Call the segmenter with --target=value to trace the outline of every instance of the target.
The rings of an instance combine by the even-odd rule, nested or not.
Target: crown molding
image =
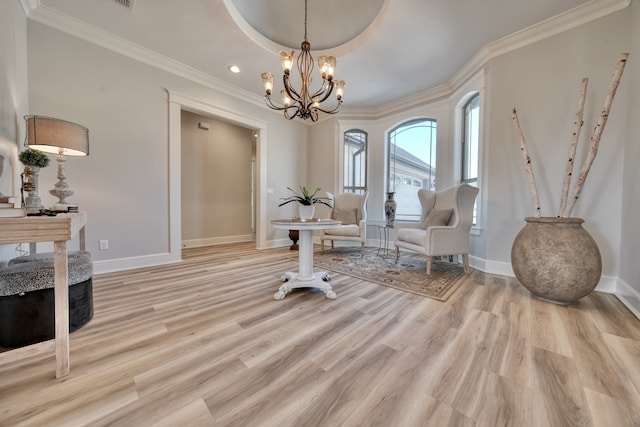
[[[388,115],[403,111],[421,104],[432,102],[448,97],[481,69],[491,59],[595,20],[628,7],[632,0],[593,0],[582,5],[514,33],[483,46],[476,54],[443,85],[373,108],[369,109],[370,114],[378,115]],[[364,108],[359,112],[364,115]]]
[[[504,54],[582,25],[628,7],[632,0],[593,0],[587,3],[523,29],[503,38],[490,43],[487,46],[491,58]]]
[[[448,97],[477,72],[491,59],[576,27],[628,7],[632,0],[593,0],[589,2],[483,46],[473,57],[444,84],[403,98],[373,107],[343,107],[341,117],[370,118],[377,118],[393,114]],[[57,11],[45,5],[41,5],[39,0],[19,0],[28,18],[66,33],[131,58],[257,106],[268,109],[261,96],[238,87],[146,48]]]
[[[264,102],[261,96],[232,85],[222,80],[194,68],[181,63],[152,50],[146,48],[120,37],[62,13],[45,5],[40,5],[29,14],[28,18],[34,21],[48,26],[83,40],[178,76],[258,106],[264,106]],[[23,0],[27,1],[38,1],[36,0]]]
[[[40,0],[19,0],[20,3],[24,11],[25,15],[25,16],[29,17],[30,13],[38,7],[40,6]]]

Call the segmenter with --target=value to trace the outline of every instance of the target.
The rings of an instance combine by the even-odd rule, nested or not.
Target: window
[[[367,189],[367,181],[366,177],[367,163],[367,133],[363,131],[354,129],[344,132],[343,156],[344,160],[343,185],[343,192],[350,192],[359,194],[363,194]]]
[[[436,183],[436,143],[437,125],[435,120],[429,119],[420,119],[403,124],[391,130],[388,135],[387,191],[395,193],[396,206],[396,220],[419,220],[421,213],[421,206],[417,197],[417,189],[422,188],[434,190]]]
[[[478,183],[478,166],[479,144],[479,116],[480,110],[479,95],[475,94],[463,107],[464,117],[464,125],[462,143],[462,172],[461,181],[477,187]],[[477,201],[475,202],[473,216],[473,224],[476,225],[477,213]]]

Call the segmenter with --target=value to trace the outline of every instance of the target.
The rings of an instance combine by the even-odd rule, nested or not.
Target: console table
[[[300,220],[295,219],[293,220],[273,220],[272,224],[275,229],[299,230],[299,272],[287,272],[282,275],[282,280],[287,283],[282,285],[274,296],[274,300],[282,300],[293,288],[311,287],[323,290],[327,298],[334,299],[338,297],[328,282],[331,279],[327,272],[313,272],[313,231],[340,227],[341,221],[326,219]]]
[[[54,245],[54,259],[55,281],[54,289],[55,309],[55,339],[0,353],[0,364],[21,359],[25,356],[55,349],[56,361],[56,378],[64,377],[70,372],[69,342],[69,318],[67,241],[71,240],[75,235],[79,236],[80,249],[85,251],[85,236],[84,227],[87,221],[87,213],[72,213],[70,214],[59,214],[53,217],[43,216],[36,216],[17,218],[0,218],[0,244],[47,242],[52,241]]]

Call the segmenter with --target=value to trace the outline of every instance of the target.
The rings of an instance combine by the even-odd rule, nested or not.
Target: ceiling
[[[329,53],[338,57],[336,77],[347,82],[344,100],[346,107],[376,107],[446,83],[486,45],[575,8],[608,1],[606,0],[308,0],[308,37],[314,57]],[[63,20],[69,17],[121,38],[211,76],[220,81],[262,97],[261,72],[270,71],[277,77],[281,72],[278,53],[292,45],[297,51],[304,35],[304,0],[135,0],[133,10],[121,5],[115,0],[40,0],[34,10],[36,14],[53,13]],[[227,68],[235,64],[242,70],[235,75]],[[326,48],[322,51],[315,51],[316,46]],[[275,92],[282,89],[276,84]]]

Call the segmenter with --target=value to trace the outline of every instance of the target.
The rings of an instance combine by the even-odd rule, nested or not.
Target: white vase
[[[315,210],[315,206],[313,205],[299,205],[299,218],[302,219],[312,219],[314,216]]]

